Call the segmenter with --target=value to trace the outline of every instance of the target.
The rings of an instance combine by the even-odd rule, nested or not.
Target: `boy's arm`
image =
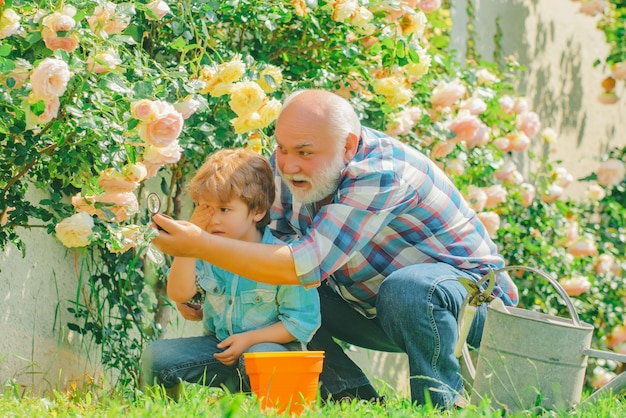
[[[195,280],[196,274],[196,258],[175,257],[172,264],[168,277],[167,286],[167,294],[170,299],[175,302],[187,302],[197,293],[197,289]]]

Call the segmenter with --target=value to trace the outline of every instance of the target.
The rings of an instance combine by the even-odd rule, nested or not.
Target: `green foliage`
[[[540,268],[559,279],[582,275],[592,284],[589,290],[573,298],[581,319],[595,325],[594,347],[607,348],[611,331],[624,323],[623,298],[624,239],[625,235],[624,183],[606,187],[607,195],[599,200],[577,202],[559,200],[552,186],[567,187],[556,163],[527,149],[530,139],[541,148],[551,139],[518,121],[530,111],[525,100],[516,95],[514,85],[521,67],[511,59],[492,64],[472,56],[468,62],[458,62],[450,48],[450,6],[426,13],[389,7],[390,2],[369,1],[366,9],[342,16],[335,1],[233,1],[189,0],[169,3],[170,11],[162,16],[145,1],[128,1],[114,5],[114,19],[90,25],[96,10],[106,7],[105,1],[75,0],[54,3],[8,0],[2,10],[14,10],[22,29],[0,39],[0,112],[9,116],[0,121],[0,250],[12,244],[26,253],[19,231],[37,226],[58,237],[57,226],[81,210],[69,201],[73,196],[101,196],[104,188],[98,180],[107,169],[122,172],[127,166],[146,162],[146,145],[142,140],[142,124],[132,106],[143,99],[180,105],[191,98],[197,102],[177,138],[182,156],[152,172],[159,186],[144,181],[133,193],[140,203],[149,187],[158,187],[166,201],[165,212],[180,218],[185,181],[214,149],[249,145],[267,154],[272,150],[272,119],[262,126],[237,130],[231,84],[245,81],[266,84],[267,98],[279,100],[295,89],[314,87],[332,90],[350,99],[366,125],[388,132],[432,157],[444,169],[464,194],[497,185],[507,194],[502,200],[475,208],[482,215],[497,216],[500,225],[492,233],[508,263]],[[138,384],[138,360],[144,343],[158,337],[167,320],[168,303],[164,293],[166,266],[152,263],[147,255],[151,231],[145,204],[121,214],[115,204],[96,201],[90,214],[94,224],[87,242],[75,249],[81,261],[77,297],[66,306],[76,319],[68,328],[91,339],[100,349],[100,357],[107,368],[117,371],[124,387]],[[47,57],[66,63],[72,76],[59,99],[59,111],[46,118],[50,98],[33,96],[32,73]],[[519,276],[522,306],[567,315],[552,289],[535,278]],[[68,12],[75,26],[57,31],[55,37],[77,40],[76,48],[53,48],[45,28],[52,13]],[[597,247],[597,255],[575,256],[569,253],[572,220],[577,222],[576,234],[590,237]],[[218,94],[213,74],[218,68],[240,62],[244,70]],[[480,123],[481,130],[463,139],[451,126],[464,116]],[[522,159],[532,162],[533,169],[524,177],[506,177],[505,167]],[[449,104],[437,103],[439,90],[456,83],[464,92]],[[597,273],[599,254],[612,255],[616,269]],[[46,198],[34,203],[26,197],[30,187],[46,192]],[[106,22],[124,22],[120,30],[102,35]],[[484,102],[485,109],[470,113],[470,98]],[[537,191],[537,198],[526,201],[527,186]],[[117,59],[112,63],[97,52],[106,52]],[[615,150],[612,157],[624,159],[624,150]],[[5,29],[10,16],[0,23],[0,35]],[[608,370],[617,371],[615,364],[602,364]],[[513,109],[504,105],[506,99],[516,104]],[[307,3],[306,11],[295,4]],[[105,70],[94,71],[96,63]]]

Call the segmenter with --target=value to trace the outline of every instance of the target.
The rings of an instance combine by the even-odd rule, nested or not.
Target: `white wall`
[[[596,100],[604,74],[601,69],[592,67],[592,61],[605,57],[608,49],[604,43],[603,36],[595,27],[595,19],[578,13],[579,3],[568,0],[476,0],[476,18],[477,48],[482,57],[492,62],[494,49],[495,19],[499,18],[504,31],[501,43],[502,55],[512,55],[527,67],[520,80],[520,91],[528,93],[530,101],[545,123],[561,133],[555,158],[564,159],[564,164],[578,179],[594,171],[598,154],[609,147],[626,144],[626,96],[618,105],[604,106]],[[28,249],[25,258],[12,246],[0,255],[0,384],[12,377],[19,383],[37,389],[63,388],[75,378],[79,382],[87,375],[97,377],[96,367],[85,358],[80,339],[68,332],[64,325],[73,318],[66,310],[67,301],[75,298],[80,262],[75,253],[67,250],[42,231],[35,229],[21,233]],[[384,354],[360,350],[351,354],[380,385],[376,378],[381,377],[402,392],[407,393],[408,379],[405,356]],[[465,46],[466,0],[455,0],[453,10],[455,46],[463,57]],[[188,324],[181,330],[172,329],[167,337],[200,333],[200,329]],[[569,193],[580,193],[585,186],[573,186]],[[98,349],[91,349],[92,358],[97,357]],[[30,195],[34,202],[41,197]]]

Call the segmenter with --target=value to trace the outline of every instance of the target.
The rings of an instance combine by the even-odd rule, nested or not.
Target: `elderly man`
[[[276,149],[271,160],[276,175],[277,197],[272,210],[272,230],[287,245],[274,245],[247,243],[207,234],[191,224],[157,215],[152,220],[163,229],[153,241],[158,248],[172,255],[200,258],[245,277],[265,283],[299,285],[318,288],[321,303],[322,325],[309,345],[309,349],[326,351],[321,379],[322,393],[336,398],[378,399],[378,395],[363,372],[343,351],[334,339],[375,350],[406,353],[409,361],[412,400],[421,404],[430,401],[443,409],[452,406],[462,386],[459,363],[453,351],[458,338],[457,319],[466,291],[458,277],[476,280],[490,270],[503,267],[503,260],[483,226],[453,184],[435,164],[418,151],[384,134],[362,126],[356,113],[348,101],[333,93],[321,90],[304,90],[292,94],[285,101],[275,127]],[[497,274],[493,296],[501,298],[507,306],[517,303],[517,289],[507,274]],[[484,304],[476,315],[467,339],[469,344],[479,346],[485,314]]]

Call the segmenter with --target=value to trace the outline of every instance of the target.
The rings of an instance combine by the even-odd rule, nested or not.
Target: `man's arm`
[[[163,252],[177,257],[199,258],[224,269],[244,277],[252,278],[256,281],[271,284],[300,284],[295,271],[295,265],[292,253],[287,245],[275,245],[247,242],[209,234],[190,222],[174,220],[158,214],[153,217],[153,222],[163,229],[153,240],[154,245]]]

